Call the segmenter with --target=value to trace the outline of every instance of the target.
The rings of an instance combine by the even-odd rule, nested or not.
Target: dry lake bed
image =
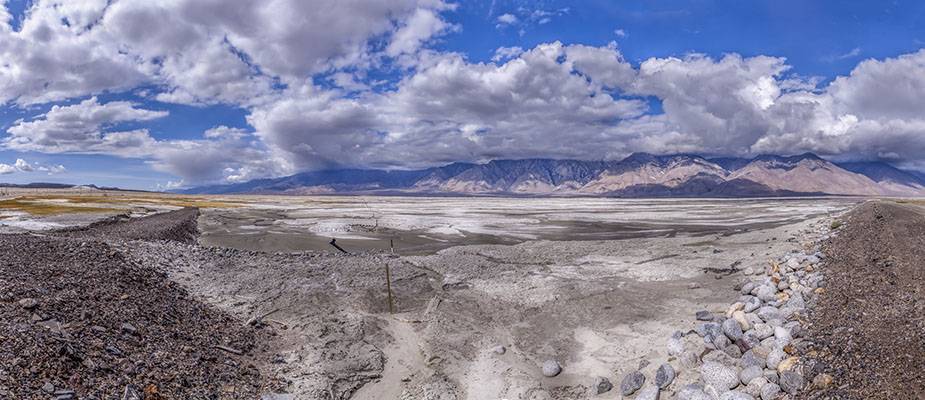
[[[745,278],[739,271],[747,267],[763,268],[773,259],[799,248],[806,228],[849,209],[862,200],[845,198],[657,200],[599,199],[218,196],[198,197],[118,193],[102,198],[38,196],[0,199],[1,233],[33,232],[79,224],[125,212],[138,217],[193,205],[201,208],[199,245],[164,242],[118,241],[111,244],[140,263],[163,269],[198,298],[242,320],[272,312],[265,327],[274,331],[270,353],[258,355],[263,373],[283,379],[289,392],[304,398],[410,399],[567,398],[586,396],[594,376],[606,376],[613,382],[639,367],[647,376],[668,359],[664,344],[672,331],[693,329],[696,310],[724,310]],[[550,358],[562,365],[562,373],[553,378],[544,377],[540,367]],[[695,380],[696,371],[679,371],[676,387]],[[389,312],[385,265],[389,268],[393,313]],[[351,254],[342,254],[328,244],[332,239]],[[600,396],[620,399],[619,389]],[[94,207],[92,214],[71,207]]]

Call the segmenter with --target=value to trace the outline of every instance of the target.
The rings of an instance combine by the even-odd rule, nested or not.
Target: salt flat
[[[600,240],[642,237],[693,236],[719,233],[723,234],[784,224],[827,213],[857,201],[840,198],[748,199],[654,199],[548,198],[299,197],[262,196],[234,196],[221,199],[248,204],[242,208],[205,210],[200,220],[203,244],[235,247],[244,249],[270,251],[331,250],[327,244],[332,238],[349,251],[388,249],[390,239],[398,250],[408,253],[430,253],[449,246],[469,244],[514,244],[529,240]]]

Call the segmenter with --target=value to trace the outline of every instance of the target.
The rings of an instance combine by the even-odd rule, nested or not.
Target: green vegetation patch
[[[839,221],[835,221],[830,225],[830,229],[833,230],[837,229],[843,225],[843,223]]]

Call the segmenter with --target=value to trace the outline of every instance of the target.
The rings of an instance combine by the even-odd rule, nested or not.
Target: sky
[[[660,1],[271,0],[0,0],[0,183],[59,182],[154,190],[232,183],[330,168],[408,169],[496,159],[546,158],[594,160],[621,159],[634,152],[748,157],[765,153],[785,155],[812,152],[835,161],[884,161],[903,168],[925,170],[925,33],[925,1]]]

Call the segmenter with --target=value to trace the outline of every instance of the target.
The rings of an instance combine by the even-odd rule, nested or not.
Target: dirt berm
[[[270,389],[270,382],[258,372],[252,355],[258,351],[258,332],[242,328],[243,324],[213,307],[196,300],[153,265],[137,263],[129,254],[115,250],[109,241],[122,239],[185,240],[195,234],[195,208],[121,222],[109,221],[86,228],[52,233],[47,236],[27,234],[0,235],[0,398],[7,399],[122,399],[253,399]]]
[[[824,271],[826,277],[825,292],[812,308],[810,334],[816,345],[817,354],[808,382],[812,382],[817,374],[829,374],[835,379],[826,385],[818,378],[804,398],[832,399],[925,399],[925,215],[922,208],[913,205],[882,202],[872,202],[861,205],[847,216],[843,232],[833,239],[825,251],[831,259]]]

